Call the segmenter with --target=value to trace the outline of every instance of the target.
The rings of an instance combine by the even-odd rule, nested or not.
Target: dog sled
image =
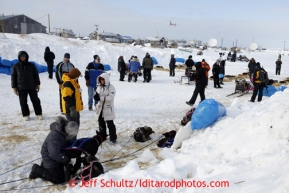
[[[240,79],[236,79],[235,82],[235,91],[232,93],[226,96],[226,97],[231,96],[236,94],[240,94],[236,96],[239,97],[240,97],[246,94],[251,90],[253,90],[253,86],[250,81],[246,81],[246,80],[242,78]]]
[[[194,83],[195,75],[196,71],[194,67],[192,68],[193,67],[188,67],[186,70],[186,71],[185,75],[181,76],[180,79],[181,80],[174,80],[174,83],[186,84],[190,85],[190,84]]]

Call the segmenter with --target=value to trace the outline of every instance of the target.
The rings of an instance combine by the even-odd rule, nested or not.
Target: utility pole
[[[285,42],[287,41],[284,41],[284,52],[285,50]]]
[[[95,34],[95,40],[97,40],[97,34],[98,26],[100,25],[95,25],[96,29]]]
[[[48,14],[48,27],[49,33],[47,34],[50,34],[50,14]]]
[[[236,40],[236,48],[237,46],[237,38]]]
[[[221,45],[221,50],[222,48],[223,42],[223,38],[222,36]]]

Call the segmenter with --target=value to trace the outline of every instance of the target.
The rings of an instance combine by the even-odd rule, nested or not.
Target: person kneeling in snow
[[[42,162],[40,167],[37,163],[33,165],[32,170],[29,176],[30,179],[42,178],[56,184],[64,183],[70,179],[71,170],[72,166],[67,163],[71,161],[66,155],[61,152],[62,148],[67,146],[75,140],[78,132],[78,128],[79,128],[77,123],[73,121],[68,121],[63,117],[58,116],[54,123],[50,124],[50,132],[47,136],[41,148]]]

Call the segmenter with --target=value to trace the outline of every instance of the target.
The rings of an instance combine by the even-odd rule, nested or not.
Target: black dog
[[[84,153],[86,157],[90,155],[91,156],[95,157],[96,154],[98,150],[98,148],[102,143],[102,142],[106,140],[107,135],[97,132],[97,135],[96,135],[91,138],[83,138],[75,140],[69,147],[64,148],[64,154],[68,156],[70,158],[76,158],[76,162],[74,166],[73,167],[72,173],[75,174],[81,167],[81,163],[85,164],[84,163],[84,159],[80,156]]]
[[[150,139],[149,135],[153,133],[155,133],[152,129],[152,128],[145,126],[143,127],[141,127],[137,128],[133,135],[134,139],[138,142],[144,142]]]

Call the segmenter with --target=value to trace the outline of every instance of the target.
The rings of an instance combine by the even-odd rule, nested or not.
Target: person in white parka
[[[116,93],[115,88],[110,82],[110,78],[108,73],[104,73],[97,77],[97,89],[95,93],[94,98],[97,102],[96,107],[96,119],[98,120],[99,128],[99,132],[104,134],[108,133],[106,131],[106,123],[109,131],[110,140],[112,143],[116,143],[117,136],[116,133],[116,128],[113,120],[115,119],[114,98]]]

